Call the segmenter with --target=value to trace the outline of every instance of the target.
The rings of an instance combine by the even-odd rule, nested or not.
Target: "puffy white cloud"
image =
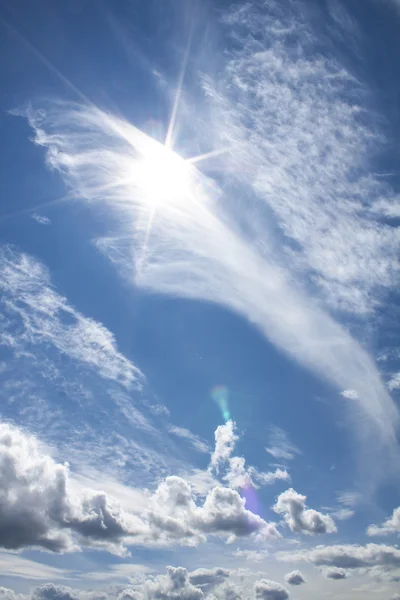
[[[175,476],[171,476],[161,483],[152,497],[149,501],[149,509],[145,515],[151,530],[163,539],[176,538],[194,544],[204,540],[206,535],[222,535],[230,539],[257,534],[267,538],[278,536],[275,526],[245,508],[245,500],[233,489],[215,486],[207,495],[202,505],[197,505],[191,486],[182,478]]]
[[[236,585],[229,581],[226,581],[215,589],[214,593],[216,598],[219,600],[242,600],[243,594],[241,590]],[[213,600],[208,598],[207,598],[207,600]]]
[[[273,484],[277,481],[286,481],[290,480],[290,476],[288,472],[277,467],[275,471],[267,472],[258,471],[257,469],[251,466],[246,468],[246,460],[242,457],[233,456],[229,460],[227,470],[223,478],[229,485],[231,487],[235,489],[241,489],[250,485],[255,487]]]
[[[215,449],[211,456],[210,466],[218,472],[221,466],[227,462],[233,453],[238,436],[236,432],[236,428],[235,424],[232,420],[228,420],[226,424],[218,426],[215,432]]]
[[[13,590],[0,586],[0,600],[27,600],[26,596],[22,594],[15,593]]]
[[[292,531],[299,533],[316,534],[332,533],[336,531],[336,527],[334,521],[330,516],[306,507],[306,496],[300,494],[291,488],[279,495],[273,509],[277,513],[283,515],[286,522]]]
[[[383,523],[381,526],[375,525],[370,525],[367,529],[367,534],[372,537],[381,535],[398,534],[400,533],[400,507],[398,507],[393,510],[392,516],[385,521]]]
[[[31,595],[31,600],[79,600],[79,596],[76,591],[68,587],[61,585],[57,585],[52,583],[48,583],[37,587],[35,589]]]
[[[343,569],[352,569],[380,567],[390,569],[400,567],[400,549],[394,546],[370,543],[363,546],[354,544],[345,545],[317,546],[309,550],[304,550],[288,552],[278,552],[276,556],[279,560],[290,561],[298,561],[302,560],[313,563],[317,566],[322,566],[335,567]]]
[[[326,578],[336,580],[341,580],[346,578],[346,572],[343,568],[331,567],[324,570],[324,575],[325,573]]]
[[[215,432],[215,449],[211,457],[210,465],[210,469],[218,473],[224,472],[223,479],[231,487],[235,489],[242,489],[251,486],[255,487],[271,484],[278,480],[289,480],[290,478],[288,471],[278,468],[272,472],[262,472],[251,466],[247,468],[245,458],[232,455],[234,451],[236,442],[239,438],[236,431],[236,425],[231,419],[227,423],[218,427]]]
[[[121,550],[120,544],[123,537],[132,534],[138,533],[138,522],[132,517],[123,512],[107,498],[105,493],[90,493],[78,496],[72,493],[69,485],[68,466],[56,463],[52,458],[42,452],[35,438],[8,424],[0,423],[0,544],[3,548],[16,550],[25,547],[37,546],[52,551],[70,550],[78,544],[103,545],[114,551]]]
[[[200,502],[190,484],[181,477],[171,476],[162,481],[153,494],[146,493],[146,506],[130,507],[124,510],[104,492],[90,491],[81,487],[71,486],[67,465],[59,464],[43,451],[35,438],[10,425],[2,423],[0,427],[0,545],[8,550],[34,546],[57,552],[76,549],[83,545],[106,548],[113,552],[124,553],[126,544],[162,545],[174,543],[195,545],[206,540],[208,536],[221,536],[230,540],[238,537],[259,536],[264,539],[279,536],[274,525],[265,521],[259,516],[246,509],[244,500],[236,490],[219,486],[213,487]]]
[[[302,574],[299,570],[295,570],[285,575],[285,581],[289,584],[295,586],[296,586],[300,585],[306,582]]]
[[[289,596],[289,592],[285,587],[278,583],[274,581],[265,579],[261,579],[255,583],[254,588],[257,600],[288,600]]]
[[[393,374],[388,382],[387,387],[388,385],[389,390],[393,391],[394,390],[400,389],[400,372],[398,372]]]
[[[204,595],[201,590],[190,583],[188,572],[185,568],[168,566],[167,569],[167,575],[160,575],[154,582],[150,582],[146,584],[147,597],[151,600],[204,600]]]
[[[209,569],[203,568],[199,568],[189,574],[190,583],[202,589],[206,594],[210,591],[215,587],[221,584],[229,577],[230,573],[228,569],[218,568]]]
[[[131,589],[128,588],[123,590],[118,594],[117,599],[118,600],[139,600],[140,596],[140,593]]]

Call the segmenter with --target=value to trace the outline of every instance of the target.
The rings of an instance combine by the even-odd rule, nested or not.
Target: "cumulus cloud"
[[[32,600],[79,600],[79,596],[77,592],[70,588],[62,585],[56,585],[52,583],[48,583],[37,587],[35,589],[31,595]]]
[[[217,486],[208,493],[202,505],[197,505],[190,485],[182,478],[175,476],[171,476],[161,483],[152,497],[149,501],[149,509],[146,514],[146,518],[161,540],[172,538],[184,540],[188,543],[194,544],[204,540],[206,535],[221,535],[230,541],[237,537],[249,536],[256,534],[264,538],[280,537],[274,525],[265,521],[260,517],[245,508],[245,501],[236,490]]]
[[[4,422],[0,427],[0,546],[13,550],[28,547],[39,547],[56,552],[77,549],[82,545],[106,548],[114,552],[124,552],[124,543],[159,544],[181,543],[193,545],[206,540],[208,536],[221,536],[231,541],[236,537],[259,536],[264,539],[279,536],[275,526],[245,508],[245,501],[236,490],[217,486],[208,492],[203,502],[199,502],[191,486],[182,477],[172,476],[162,481],[153,494],[147,493],[146,509],[131,507],[129,512],[125,511],[104,492],[94,492],[70,487],[68,465],[59,464],[43,452],[35,438]]]
[[[392,516],[385,521],[383,523],[381,526],[375,525],[370,525],[367,529],[367,534],[372,537],[381,535],[382,536],[393,534],[400,534],[400,507],[398,507],[393,510]]]
[[[277,553],[277,559],[287,561],[298,561],[302,560],[313,563],[317,566],[323,566],[334,567],[342,569],[352,569],[382,567],[389,569],[398,568],[400,565],[400,549],[394,546],[373,544],[371,543],[363,546],[354,544],[344,545],[318,546],[312,549],[289,552],[281,552]]]
[[[400,372],[396,372],[398,373],[394,373],[388,382],[387,387],[388,385],[389,390],[393,391],[394,390],[400,389]]]
[[[342,568],[331,567],[324,570],[324,571],[326,578],[336,580],[341,580],[346,578],[346,571]]]
[[[292,531],[297,533],[316,534],[332,533],[336,531],[336,527],[334,522],[330,516],[306,507],[306,496],[300,494],[291,488],[278,496],[276,503],[273,508],[276,513],[281,514]]]
[[[236,428],[234,423],[232,420],[228,420],[226,424],[218,426],[215,432],[215,448],[212,454],[210,463],[212,468],[213,468],[218,472],[221,466],[227,462],[233,453],[238,436],[236,432]]]
[[[303,576],[301,572],[299,570],[295,570],[285,575],[285,581],[289,584],[295,586],[297,586],[306,583],[306,581]]]
[[[265,579],[261,579],[255,583],[254,588],[255,593],[257,600],[288,600],[289,594],[286,588],[280,584],[274,581]]]
[[[167,575],[158,577],[154,582],[150,582],[146,585],[148,597],[149,599],[160,600],[204,600],[204,595],[201,590],[190,583],[188,572],[185,568],[168,566],[167,569]]]
[[[243,593],[238,586],[233,583],[229,581],[226,581],[215,589],[214,593],[215,595],[214,597],[219,600],[243,600]],[[208,598],[207,600],[212,600],[212,598]]]
[[[247,468],[245,458],[237,456],[232,456],[236,443],[239,438],[236,429],[236,425],[231,419],[227,423],[218,427],[215,432],[215,449],[211,457],[210,466],[210,470],[214,470],[218,474],[223,473],[223,480],[228,483],[229,487],[236,489],[242,489],[251,486],[255,487],[271,484],[278,480],[289,480],[290,478],[288,471],[278,468],[272,472],[262,472],[251,466]]]
[[[68,465],[58,464],[49,456],[42,452],[35,438],[8,424],[0,423],[0,544],[3,548],[14,550],[26,547],[38,547],[55,552],[77,549],[79,543],[91,545],[102,545],[113,551],[122,551],[121,540],[125,535],[139,533],[138,523],[134,518],[122,512],[119,507],[113,504],[104,493],[90,493],[77,496],[70,491]]]
[[[202,589],[206,594],[210,591],[215,587],[223,583],[230,575],[229,569],[217,568],[209,569],[203,568],[199,568],[189,574],[190,583]]]
[[[26,597],[22,594],[15,593],[13,590],[0,586],[0,600],[25,600]]]
[[[0,587],[0,600],[7,600],[206,600],[210,600],[218,598],[218,600],[243,600],[242,592],[235,584],[228,580],[229,574],[225,569],[199,569],[191,574],[197,583],[193,583],[187,569],[180,567],[166,566],[166,573],[148,577],[141,580],[137,580],[129,586],[124,586],[120,584],[112,585],[97,590],[79,589],[73,589],[67,586],[48,583],[34,588],[29,595],[17,594],[11,589]],[[130,567],[126,563],[124,567]],[[214,589],[214,593],[208,593]]]

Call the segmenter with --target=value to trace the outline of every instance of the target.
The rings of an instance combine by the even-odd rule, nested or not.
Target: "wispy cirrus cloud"
[[[293,460],[298,455],[302,453],[289,439],[285,431],[278,427],[271,427],[268,437],[268,447],[265,448],[266,452],[278,460]]]
[[[32,348],[45,344],[51,344],[59,351],[73,360],[95,369],[102,377],[127,385],[144,380],[140,370],[118,351],[114,337],[103,325],[83,315],[67,303],[66,299],[55,291],[51,284],[49,274],[43,265],[30,256],[16,251],[9,247],[1,247],[0,252],[0,288],[2,292],[3,318],[0,342],[14,352],[32,352]]]
[[[252,3],[230,11],[223,17],[236,44],[220,74],[218,87],[208,77],[202,77],[204,97],[198,103],[210,126],[210,138],[216,147],[230,150],[218,158],[221,168],[233,173],[246,201],[246,206],[234,185],[220,185],[197,170],[197,164],[186,164],[129,123],[91,105],[52,103],[37,112],[31,108],[24,112],[35,132],[35,142],[47,148],[47,164],[59,171],[78,196],[93,204],[102,203],[116,219],[109,236],[98,241],[98,247],[136,284],[155,291],[218,303],[248,318],[276,346],[339,390],[357,390],[358,396],[348,409],[361,443],[374,434],[379,449],[391,453],[395,447],[398,412],[382,382],[374,361],[355,339],[320,306],[323,302],[334,308],[366,315],[379,303],[381,291],[390,289],[398,275],[398,237],[394,229],[379,218],[382,199],[392,202],[394,191],[371,173],[371,158],[382,137],[366,107],[360,106],[360,85],[356,77],[329,56],[314,58],[311,53],[318,40],[299,11],[293,12],[293,5],[271,3],[261,9]],[[282,236],[271,234],[278,227]],[[375,476],[383,474],[378,467]]]

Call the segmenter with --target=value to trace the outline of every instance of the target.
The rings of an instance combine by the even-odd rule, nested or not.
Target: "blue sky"
[[[398,307],[400,90],[398,81],[400,4],[397,0],[200,2],[194,0],[15,2],[0,2],[0,162],[0,381],[0,596],[7,600],[151,600],[157,598],[183,600],[382,599],[399,598],[400,548],[398,405],[400,384]]]

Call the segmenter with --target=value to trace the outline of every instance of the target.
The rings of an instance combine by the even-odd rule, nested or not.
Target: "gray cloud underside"
[[[12,590],[0,587],[0,600],[96,600],[100,599],[105,600],[212,600],[218,598],[218,600],[251,600],[247,593],[228,580],[230,573],[225,571],[223,575],[215,575],[219,570],[222,574],[223,569],[202,569],[189,573],[185,568],[168,566],[166,575],[160,575],[146,578],[142,581],[129,586],[114,586],[113,591],[91,591],[77,590],[66,586],[49,583],[34,588],[29,596],[21,594],[17,594]],[[288,600],[289,595],[285,587],[274,581],[262,579],[254,584],[254,593],[250,596],[255,600]],[[198,571],[202,571],[202,582],[199,586],[192,581],[199,576]],[[204,587],[204,581],[208,574],[208,587]]]
[[[188,482],[177,476],[170,476],[160,483],[154,493],[142,491],[143,500],[137,507],[131,506],[125,511],[115,499],[103,491],[96,492],[74,485],[70,478],[68,465],[56,463],[40,446],[37,439],[8,424],[0,423],[0,546],[7,549],[20,549],[26,547],[39,547],[54,552],[78,550],[83,546],[105,548],[112,552],[124,553],[128,544],[157,545],[181,544],[195,545],[205,541],[208,536],[220,536],[230,540],[236,537],[252,537],[257,536],[261,539],[279,536],[276,527],[245,508],[245,502],[236,490],[217,485],[208,491],[203,501],[199,501]]]

